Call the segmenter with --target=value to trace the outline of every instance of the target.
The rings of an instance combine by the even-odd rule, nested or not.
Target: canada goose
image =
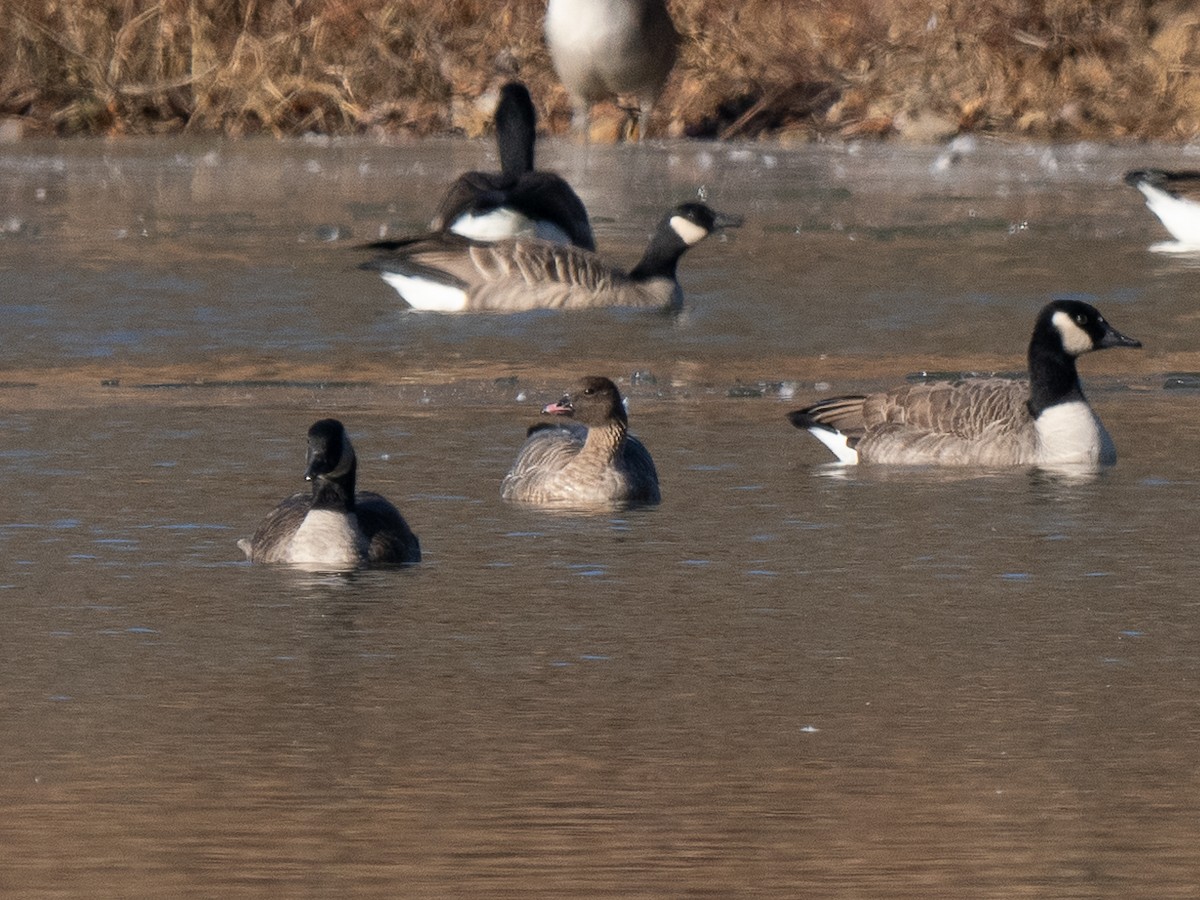
[[[368,564],[410,564],[420,561],[419,541],[396,508],[386,498],[371,492],[355,492],[356,456],[342,423],[332,418],[315,422],[308,431],[306,480],[313,482],[311,492],[298,492],[280,502],[259,526],[251,538],[237,541],[251,562],[282,563],[342,569]]]
[[[544,308],[579,309],[617,306],[678,309],[684,297],[676,276],[677,262],[687,249],[717,229],[741,224],[740,218],[718,214],[701,203],[685,203],[663,217],[640,262],[629,273],[603,262],[596,254],[577,248],[529,238],[483,243],[444,233],[407,240],[377,242],[366,247],[389,252],[363,264],[363,268],[377,270],[411,307],[418,310],[448,312],[476,311],[513,312]]]
[[[571,97],[575,112],[575,128],[588,132],[591,103],[621,94],[635,94],[639,104],[639,138],[644,130],[651,110],[676,59],[678,36],[663,0],[549,0],[545,22],[545,33],[554,67]]]
[[[557,402],[543,408],[545,414],[570,417],[573,422],[534,424],[513,466],[502,482],[501,494],[504,499],[539,504],[609,505],[622,503],[651,504],[660,502],[657,473],[649,452],[638,439],[628,434],[628,419],[620,393],[612,381],[602,376],[585,376]]]
[[[1175,242],[1162,242],[1152,245],[1150,249],[1162,252],[1187,252],[1200,250],[1200,172],[1190,171],[1139,170],[1128,172],[1125,176],[1126,183],[1140,191],[1144,196],[1147,207],[1156,215],[1170,234],[1175,238]]]
[[[788,415],[793,424],[816,435],[844,464],[861,462],[923,465],[1073,467],[1115,463],[1115,450],[1110,438],[1083,395],[1075,362],[1082,353],[1112,347],[1140,347],[1141,343],[1116,331],[1092,305],[1076,300],[1055,300],[1044,307],[1037,318],[1029,346],[1029,381],[979,377],[953,382],[915,384],[875,394],[827,399]]]
[[[446,229],[470,238],[487,241],[522,236],[536,237],[595,250],[595,241],[585,206],[566,181],[555,173],[535,170],[536,113],[529,93],[523,84],[513,82],[503,85],[495,114],[496,133],[501,169],[500,173],[470,172],[461,175],[448,189],[431,224],[434,231]]]

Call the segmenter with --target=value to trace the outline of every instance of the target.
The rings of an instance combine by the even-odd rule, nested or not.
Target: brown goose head
[[[589,427],[600,427],[616,423],[625,426],[628,420],[620,392],[610,379],[600,376],[587,376],[582,378],[558,401],[543,408],[543,414],[568,416]]]

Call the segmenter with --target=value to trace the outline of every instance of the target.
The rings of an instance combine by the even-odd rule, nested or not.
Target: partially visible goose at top
[[[459,177],[448,190],[431,225],[433,231],[448,230],[477,240],[488,241],[521,236],[536,237],[595,250],[595,241],[585,206],[566,181],[555,173],[535,170],[536,113],[528,90],[521,83],[511,82],[502,87],[495,115],[495,124],[501,169],[499,173],[469,172]]]
[[[1150,249],[1161,252],[1191,252],[1200,251],[1200,172],[1190,171],[1139,170],[1128,172],[1125,176],[1126,183],[1137,189],[1143,194],[1147,206],[1159,219],[1168,232],[1175,238],[1175,242],[1161,242],[1152,245]]]
[[[298,492],[285,499],[265,518],[251,538],[239,540],[238,545],[252,562],[292,564],[321,569],[340,570],[369,565],[416,563],[420,560],[419,542],[395,506],[377,493],[356,492],[356,456],[341,421],[325,418],[313,424],[308,431],[307,468],[304,477],[313,484],[310,492]]]
[[[545,22],[545,33],[554,66],[575,107],[575,127],[588,133],[591,104],[623,93],[636,95],[639,105],[639,138],[644,130],[651,110],[676,59],[678,36],[663,0],[549,0]]]
[[[827,399],[788,415],[793,424],[816,435],[842,462],[985,467],[1030,466],[1053,468],[1093,467],[1116,462],[1113,442],[1085,398],[1077,375],[1076,358],[1086,352],[1113,347],[1140,347],[1141,343],[1116,331],[1092,305],[1076,300],[1055,300],[1043,308],[1036,321],[1028,349],[1029,381],[979,377],[955,382],[913,384],[882,393]]]
[[[585,376],[557,402],[543,408],[545,414],[567,417],[570,421],[534,425],[511,470],[503,480],[501,491],[503,499],[537,504],[570,505],[654,504],[660,500],[657,472],[649,452],[639,440],[628,433],[628,419],[620,393],[613,381],[601,376]]]
[[[363,264],[362,268],[377,270],[413,309],[443,312],[485,311],[514,312],[545,308],[580,309],[623,306],[645,308],[679,309],[684,295],[675,275],[679,258],[691,247],[718,229],[740,225],[740,218],[719,214],[699,202],[678,205],[662,219],[639,263],[628,272],[603,261],[598,255],[578,248],[532,239],[517,239],[484,244],[445,233],[408,240],[378,242],[367,247],[388,252]]]

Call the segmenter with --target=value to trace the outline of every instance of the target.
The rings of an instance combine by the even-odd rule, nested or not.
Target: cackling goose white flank
[[[1113,347],[1140,347],[1141,343],[1116,331],[1092,305],[1076,300],[1055,300],[1043,308],[1036,321],[1028,351],[1029,381],[979,377],[955,382],[915,384],[871,395],[830,398],[788,415],[793,424],[819,438],[844,464],[865,463],[991,467],[1024,466],[1055,468],[1093,467],[1115,463],[1115,450],[1110,437],[1084,397],[1076,368],[1076,357],[1089,351]]]
[[[406,564],[420,561],[419,541],[397,509],[380,494],[355,491],[356,456],[341,421],[325,418],[313,424],[308,431],[307,467],[305,478],[313,484],[310,492],[298,492],[285,499],[265,518],[251,538],[237,541],[251,562],[291,564],[319,569],[342,570],[369,564]]]
[[[1172,242],[1162,242],[1151,245],[1150,249],[1159,252],[1191,252],[1200,251],[1200,172],[1190,171],[1139,170],[1126,173],[1124,180],[1143,194],[1147,206],[1159,219],[1168,232],[1176,239]]]
[[[654,504],[661,501],[657,473],[649,452],[638,439],[628,434],[628,421],[621,395],[613,382],[602,376],[585,376],[558,402],[545,406],[543,413],[571,418],[571,422],[533,425],[515,463],[502,482],[501,493],[503,499],[535,504],[570,505]]]
[[[595,250],[595,241],[585,205],[567,182],[556,173],[535,170],[536,113],[529,93],[523,84],[511,82],[502,87],[495,115],[495,124],[501,171],[494,173],[472,171],[461,175],[448,189],[431,224],[433,231],[447,230],[477,240],[488,241],[517,237],[536,237]]]
[[[621,306],[643,308],[679,309],[684,297],[676,276],[678,259],[691,247],[716,230],[741,225],[741,218],[719,214],[700,203],[686,203],[675,208],[662,219],[639,263],[628,272],[604,262],[596,254],[574,247],[533,239],[521,239],[483,243],[444,233],[407,240],[378,242],[366,248],[387,251],[382,256],[362,264],[362,268],[377,270],[413,309],[443,312],[515,312],[536,309],[583,309]]]
[[[575,110],[575,127],[588,133],[591,103],[622,94],[632,94],[637,97],[640,111],[638,133],[640,137],[644,130],[651,110],[676,60],[678,35],[663,0],[549,0],[545,22],[545,34],[555,69],[571,97]]]

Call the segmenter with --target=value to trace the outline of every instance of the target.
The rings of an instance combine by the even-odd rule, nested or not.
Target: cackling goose
[[[684,297],[676,276],[677,262],[687,249],[718,229],[740,225],[741,218],[719,214],[700,203],[685,203],[663,217],[640,262],[629,273],[604,262],[595,254],[578,248],[534,239],[520,239],[483,243],[444,233],[406,240],[377,242],[366,247],[388,252],[363,264],[362,268],[377,270],[413,309],[444,312],[480,311],[514,312],[545,308],[578,309],[621,306],[647,308],[678,309]]]
[[[1036,321],[1028,349],[1029,381],[978,377],[954,382],[922,383],[864,396],[849,396],[824,400],[788,415],[793,424],[814,434],[843,462],[955,466],[1091,467],[1115,462],[1115,449],[1109,436],[1084,397],[1075,365],[1079,354],[1111,347],[1140,347],[1141,343],[1116,331],[1092,305],[1076,300],[1056,300],[1044,307]]]
[[[238,540],[238,545],[252,562],[293,564],[322,569],[347,569],[367,564],[406,564],[420,561],[419,541],[396,508],[386,498],[371,492],[355,492],[356,456],[341,421],[325,418],[313,424],[308,432],[306,480],[313,482],[311,492],[298,492],[285,499],[265,518],[251,538]]]

